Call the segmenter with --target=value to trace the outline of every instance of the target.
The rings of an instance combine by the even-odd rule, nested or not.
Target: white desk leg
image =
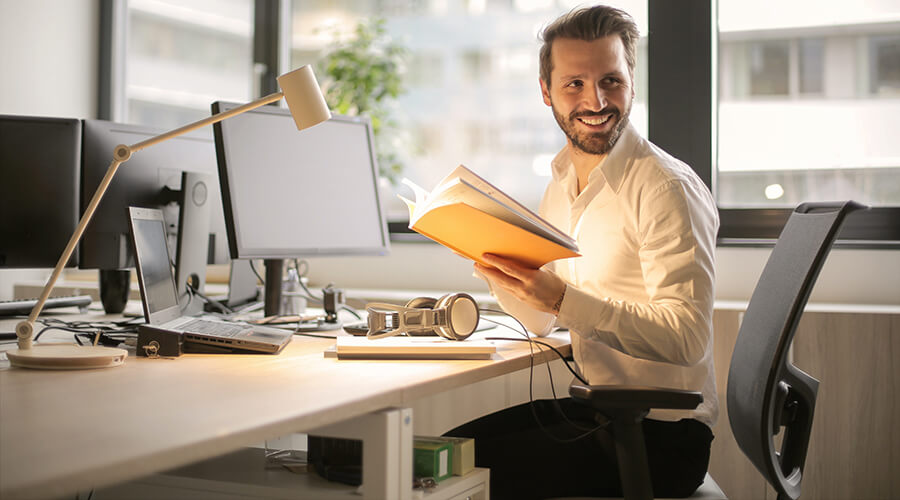
[[[387,499],[412,500],[413,452],[413,435],[412,408],[384,410],[313,430],[308,433],[313,435],[363,440],[363,499]]]

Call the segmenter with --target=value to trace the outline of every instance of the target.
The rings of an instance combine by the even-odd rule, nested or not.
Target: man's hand
[[[559,277],[550,271],[530,268],[522,265],[516,261],[491,254],[485,254],[481,257],[489,266],[475,262],[475,269],[485,275],[493,285],[501,287],[523,302],[538,310],[554,314],[558,313],[561,300],[566,288],[566,283]]]

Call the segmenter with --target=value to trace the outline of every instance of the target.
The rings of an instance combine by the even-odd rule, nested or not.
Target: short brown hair
[[[540,38],[543,42],[539,55],[540,67],[540,77],[549,88],[550,84],[550,76],[553,66],[551,55],[553,42],[558,38],[566,38],[579,40],[590,41],[616,34],[621,38],[625,51],[626,61],[630,72],[633,77],[636,60],[636,48],[640,35],[636,24],[631,16],[622,10],[602,5],[577,9],[561,16],[550,24],[542,31]]]

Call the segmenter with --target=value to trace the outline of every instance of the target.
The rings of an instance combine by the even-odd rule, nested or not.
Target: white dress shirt
[[[718,414],[713,361],[712,315],[714,296],[714,257],[718,218],[715,203],[707,187],[690,168],[640,136],[629,123],[607,157],[594,168],[582,193],[577,193],[578,180],[566,146],[553,161],[552,176],[539,211],[544,218],[576,239],[582,256],[554,262],[546,265],[568,283],[558,316],[532,309],[497,287],[491,287],[502,307],[521,321],[535,334],[547,335],[556,325],[570,329],[574,359],[582,375],[592,384],[652,386],[702,391],[704,402],[695,410],[653,410],[648,417],[661,420],[695,418],[712,427]]]

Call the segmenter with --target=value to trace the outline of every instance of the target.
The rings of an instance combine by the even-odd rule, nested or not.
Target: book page
[[[487,195],[500,201],[526,217],[532,220],[547,231],[554,234],[560,239],[575,243],[572,238],[508,195],[463,165],[459,165],[448,177],[452,177],[462,179]]]
[[[443,206],[462,203],[572,250],[577,250],[577,244],[573,239],[498,189],[463,165],[459,165],[439,182],[438,186],[429,193],[405,177],[402,182],[413,190],[416,198],[415,203],[400,196],[410,209],[410,222],[409,227],[413,228],[418,220],[430,211]]]
[[[510,224],[521,228],[534,234],[556,243],[566,248],[574,250],[578,247],[572,239],[558,231],[551,231],[543,225],[536,222],[525,214],[517,211],[496,198],[490,196],[460,177],[452,181],[438,199],[434,199],[425,212],[446,205],[462,203]]]
[[[408,178],[403,178],[401,182],[412,189],[414,194],[415,200],[414,206],[424,206],[430,194],[423,188],[417,185]],[[409,204],[409,200],[402,197],[401,198]]]

